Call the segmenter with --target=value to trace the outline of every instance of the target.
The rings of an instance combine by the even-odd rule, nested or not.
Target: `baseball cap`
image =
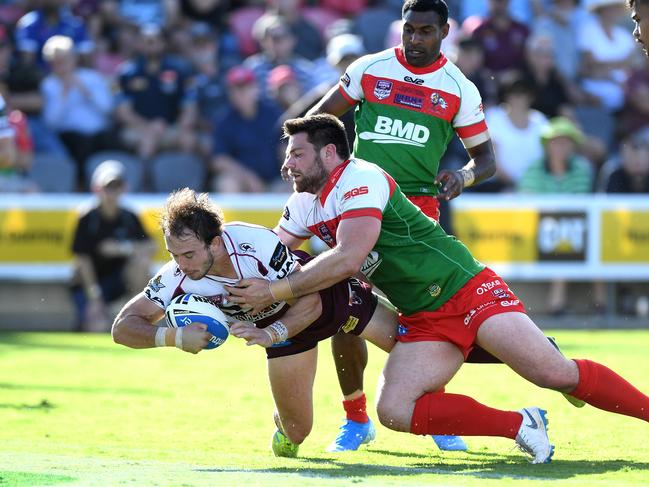
[[[242,65],[232,67],[227,73],[226,76],[226,81],[228,86],[240,86],[251,83],[255,81],[255,74],[251,69],[246,67]]]
[[[296,78],[295,74],[292,68],[288,65],[280,65],[270,70],[267,81],[269,88],[273,89],[277,89],[287,83],[287,82],[294,81]]]
[[[116,160],[106,160],[99,164],[92,174],[91,185],[93,187],[103,188],[116,181],[124,182],[125,168],[123,164]]]
[[[567,137],[573,140],[577,144],[581,144],[584,140],[584,136],[581,130],[569,119],[565,117],[556,117],[551,119],[547,125],[541,130],[541,139],[545,142],[552,139],[560,137]]]
[[[327,60],[332,66],[338,64],[341,60],[347,56],[356,56],[358,57],[366,53],[362,40],[359,36],[352,34],[342,34],[332,38],[327,45]]]

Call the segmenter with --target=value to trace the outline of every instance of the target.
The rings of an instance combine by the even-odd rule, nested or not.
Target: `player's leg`
[[[600,409],[630,416],[649,421],[649,398],[615,372],[603,365],[589,360],[571,360],[566,358],[547,341],[543,334],[525,313],[504,313],[489,317],[481,324],[476,341],[484,348],[498,357],[523,377],[540,386],[568,393]]]
[[[268,371],[271,388],[277,411],[275,419],[279,430],[273,437],[273,450],[277,456],[296,456],[297,448],[310,433],[313,422],[313,399],[312,392],[317,364],[317,347],[301,353],[268,359]]]

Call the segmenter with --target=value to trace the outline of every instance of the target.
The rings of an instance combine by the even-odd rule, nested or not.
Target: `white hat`
[[[91,186],[101,188],[105,187],[112,182],[117,181],[124,182],[125,169],[124,165],[120,162],[116,160],[106,160],[97,166],[92,175],[91,182]]]
[[[332,38],[327,45],[327,60],[330,65],[335,66],[345,57],[351,55],[359,57],[366,53],[361,37],[353,34],[342,34]]]
[[[621,6],[625,5],[625,0],[587,0],[586,3],[588,10],[593,11],[600,8],[604,7],[617,5]]]

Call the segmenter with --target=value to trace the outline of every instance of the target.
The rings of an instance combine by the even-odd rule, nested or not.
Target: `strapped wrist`
[[[166,334],[168,329],[165,327],[161,326],[157,328],[155,336],[155,347],[163,347],[167,346],[166,343]]]
[[[288,276],[283,279],[273,281],[269,281],[269,291],[271,295],[275,301],[284,301],[294,297],[294,294]]]
[[[272,344],[282,343],[288,339],[288,332],[287,327],[280,321],[278,320],[273,323],[264,329],[270,338]]]
[[[462,168],[457,171],[458,173],[461,177],[463,181],[463,185],[464,187],[468,187],[475,183],[475,171],[472,169]]]

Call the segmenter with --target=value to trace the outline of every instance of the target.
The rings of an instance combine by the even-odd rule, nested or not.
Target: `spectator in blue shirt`
[[[94,49],[94,44],[82,20],[74,16],[64,0],[42,0],[40,8],[27,13],[18,21],[14,35],[17,49],[27,64],[35,63],[44,66],[41,54],[46,41],[54,35],[62,35],[72,39],[77,53],[88,56]]]
[[[282,185],[279,173],[280,154],[278,145],[279,133],[277,122],[281,114],[279,108],[268,101],[260,100],[259,88],[252,70],[242,66],[236,66],[228,71],[226,77],[229,105],[214,121],[214,131],[212,169],[216,175],[212,189],[217,192],[257,192],[276,190],[276,185]]]
[[[117,97],[117,119],[122,124],[121,139],[126,146],[133,149],[141,158],[148,159],[161,150],[169,149],[193,152],[196,141],[194,130],[197,114],[195,94],[190,85],[190,76],[181,63],[165,53],[165,43],[160,28],[152,24],[141,27],[139,36],[136,59],[124,64],[119,73],[119,91]]]

